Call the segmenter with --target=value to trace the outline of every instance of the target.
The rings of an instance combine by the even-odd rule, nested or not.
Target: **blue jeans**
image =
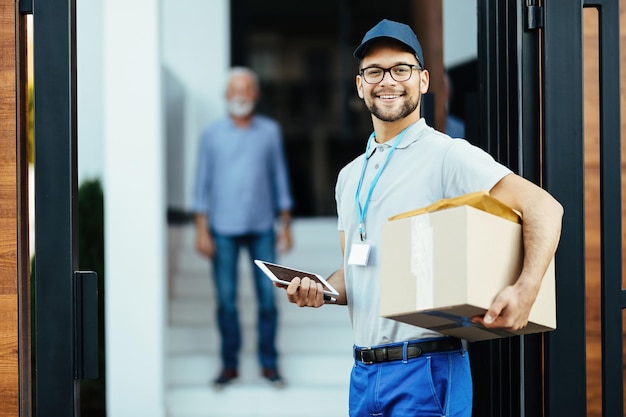
[[[275,263],[275,234],[273,229],[263,233],[232,236],[221,235],[212,231],[216,249],[213,261],[213,272],[218,304],[217,309],[217,318],[221,339],[221,355],[224,368],[237,368],[241,343],[241,333],[237,303],[238,285],[238,273],[237,269],[240,250],[246,248],[252,260],[260,259]],[[277,368],[277,350],[275,344],[277,330],[278,316],[275,300],[275,288],[272,283],[256,265],[252,263],[253,276],[258,308],[257,326],[258,336],[258,355],[260,363],[263,368]]]
[[[425,354],[418,357],[405,360],[397,360],[368,365],[356,360],[351,375],[349,401],[349,417],[356,417],[471,417],[473,391],[468,352],[464,350]],[[401,342],[387,346],[403,345]]]

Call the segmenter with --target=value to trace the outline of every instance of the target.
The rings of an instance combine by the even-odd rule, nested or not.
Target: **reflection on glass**
[[[598,32],[599,28],[598,13],[596,9],[585,8],[583,12],[584,100],[584,138],[585,182],[585,214],[586,298],[588,302],[586,306],[587,374],[587,412],[589,417],[601,417],[602,413],[601,355],[600,294],[601,273],[600,264],[600,208],[599,189],[600,185],[599,144],[600,133],[599,124],[599,83],[598,79],[599,67],[599,39]]]

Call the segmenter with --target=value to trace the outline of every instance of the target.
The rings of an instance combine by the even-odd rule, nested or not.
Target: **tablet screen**
[[[257,265],[265,272],[271,273],[274,277],[280,281],[287,283],[291,282],[293,278],[298,277],[300,278],[307,277],[321,284],[327,292],[337,295],[338,293],[332,286],[317,274],[312,273],[283,266],[263,261],[256,260]]]

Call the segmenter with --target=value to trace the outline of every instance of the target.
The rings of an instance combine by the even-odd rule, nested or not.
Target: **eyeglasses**
[[[389,68],[371,67],[365,68],[360,70],[360,74],[368,84],[378,84],[383,80],[385,73],[389,72],[393,80],[400,82],[408,81],[411,77],[413,68],[421,70],[419,66],[407,64],[399,64]]]

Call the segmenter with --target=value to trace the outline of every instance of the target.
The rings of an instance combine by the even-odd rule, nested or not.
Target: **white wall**
[[[462,63],[475,59],[477,56],[477,5],[476,0],[443,0],[443,7],[444,67],[449,68]]]
[[[79,186],[83,181],[97,178],[103,180],[103,138],[104,134],[103,101],[103,22],[102,14],[104,0],[90,0],[86,1],[77,1],[77,35],[76,39],[77,47],[77,98],[78,102],[77,119],[78,145],[78,176]]]
[[[105,224],[106,278],[105,282],[107,375],[107,414],[111,417],[165,417],[165,361],[167,312],[166,273],[165,165],[161,89],[160,54],[160,13],[159,0],[105,0],[103,4],[103,50],[104,132]]]
[[[224,96],[227,70],[230,63],[230,49],[229,0],[162,0],[162,11],[161,44],[164,79],[164,88],[168,166],[167,173],[168,207],[188,210],[192,204],[192,195],[196,162],[196,154],[199,137],[206,124],[224,114]]]
[[[225,77],[229,62],[229,0],[139,0],[131,2],[120,0],[77,1],[78,115],[78,161],[79,181],[100,178],[104,187],[105,207],[106,294],[107,408],[109,417],[160,417],[166,415],[165,390],[166,382],[167,298],[166,207],[190,207],[198,137],[204,125],[222,114]]]

